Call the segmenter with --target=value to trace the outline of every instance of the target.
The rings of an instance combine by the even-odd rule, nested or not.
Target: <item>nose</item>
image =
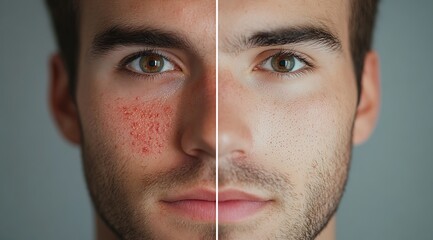
[[[182,149],[186,154],[199,159],[216,159],[216,85],[215,74],[211,74],[216,70],[214,68],[212,72],[194,82],[190,91],[186,93],[189,100],[185,112],[181,118],[184,118],[185,128],[181,137],[181,145]]]
[[[218,155],[219,159],[230,159],[239,156],[248,155],[252,146],[252,136],[248,121],[248,104],[245,97],[246,92],[240,83],[237,83],[231,74],[224,73],[220,73],[218,99],[219,97],[218,114]]]

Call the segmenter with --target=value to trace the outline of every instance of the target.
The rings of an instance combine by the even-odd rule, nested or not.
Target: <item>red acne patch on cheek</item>
[[[116,109],[120,117],[122,127],[122,131],[126,132],[128,136],[130,146],[134,149],[143,154],[151,154],[162,153],[167,144],[171,126],[171,122],[173,111],[171,107],[157,102],[141,102],[138,96],[135,101],[129,102],[124,102],[118,98],[119,104]]]

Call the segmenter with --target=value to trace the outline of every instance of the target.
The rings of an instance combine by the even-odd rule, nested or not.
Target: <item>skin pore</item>
[[[377,116],[378,104],[378,64],[374,52],[367,55],[363,78],[363,88],[360,105],[357,101],[357,91],[349,44],[349,0],[316,1],[312,0],[279,0],[257,1],[240,0],[236,1],[219,0],[219,109],[218,127],[219,147],[218,155],[219,161],[219,192],[236,189],[258,197],[262,202],[262,206],[258,212],[241,221],[232,222],[219,218],[219,239],[313,239],[320,233],[317,239],[335,239],[335,213],[345,187],[349,167],[352,143],[357,144],[368,138]],[[225,215],[220,201],[219,214]]]
[[[215,74],[215,2],[198,0],[157,2],[137,0],[80,1],[80,46],[75,100],[68,96],[66,72],[63,63],[58,55],[52,58],[52,84],[51,99],[53,112],[62,131],[68,139],[81,146],[86,181],[97,213],[97,239],[215,239],[215,147],[216,143],[215,120],[216,85]],[[190,191],[209,192],[209,197],[204,201],[190,201],[192,205],[206,206],[196,217],[189,215],[189,205],[177,200]]]

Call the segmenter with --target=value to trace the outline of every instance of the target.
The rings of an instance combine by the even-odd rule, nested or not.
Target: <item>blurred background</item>
[[[382,103],[381,114],[376,131],[367,143],[354,149],[351,171],[347,188],[337,215],[337,239],[361,240],[366,239],[433,239],[431,231],[433,227],[433,132],[433,82],[431,61],[433,54],[433,0],[408,1],[402,0],[382,0],[379,12],[375,40],[375,47],[381,56],[382,76]],[[93,213],[83,177],[78,149],[65,142],[56,129],[49,113],[47,102],[48,78],[48,58],[56,48],[47,13],[41,0],[0,0],[0,240],[42,239],[46,240],[69,239],[93,240]]]

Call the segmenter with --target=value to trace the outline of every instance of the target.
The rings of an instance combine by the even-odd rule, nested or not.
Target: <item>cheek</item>
[[[167,147],[169,135],[171,133],[172,125],[171,119],[172,121],[173,110],[171,106],[158,101],[144,102],[141,102],[139,97],[132,101],[129,100],[117,99],[113,106],[108,108],[112,114],[111,124],[117,134],[123,135],[121,145],[133,150],[134,152],[146,155],[151,154],[160,154]]]
[[[350,134],[351,119],[347,112],[339,111],[341,107],[336,103],[328,100],[319,96],[319,97],[286,105],[277,105],[276,108],[269,109],[268,114],[262,114],[263,118],[268,115],[267,119],[262,119],[261,123],[264,127],[258,128],[264,130],[260,133],[263,137],[258,144],[265,146],[272,146],[265,148],[268,155],[271,155],[280,161],[274,161],[275,166],[284,166],[291,170],[298,169],[304,171],[318,159],[323,159],[330,155],[340,143],[340,141],[349,141],[345,135]]]

